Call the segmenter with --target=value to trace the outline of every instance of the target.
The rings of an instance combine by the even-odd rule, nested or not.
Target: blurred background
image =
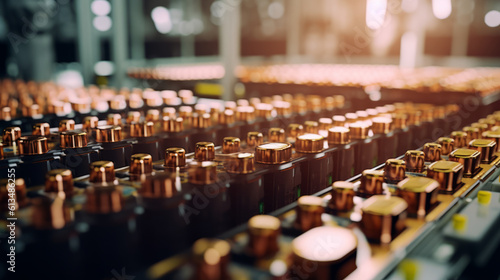
[[[426,66],[471,67],[500,65],[500,0],[363,0],[357,1],[339,0],[145,0],[5,0],[0,3],[0,76],[39,81],[54,80],[63,85],[73,87],[91,84],[115,87],[155,87],[129,75],[131,69],[152,68],[161,66],[198,65],[222,66],[215,76],[226,90],[225,99],[231,98],[239,65],[296,64],[300,63],[357,64],[374,64],[395,65],[405,68]]]

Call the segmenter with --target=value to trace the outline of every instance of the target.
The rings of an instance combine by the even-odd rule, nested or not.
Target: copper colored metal
[[[480,159],[481,157],[481,162],[488,164],[492,159],[493,161],[494,153],[496,150],[496,144],[495,140],[485,139],[474,139],[476,140],[472,140],[469,144],[469,148],[472,149],[479,151],[481,154]]]
[[[134,122],[130,123],[130,136],[133,137],[150,137],[154,135],[154,124],[151,120],[146,122]]]
[[[148,154],[135,154],[131,156],[130,170],[130,174],[138,175],[151,173],[153,170],[153,165],[152,156]]]
[[[346,120],[345,116],[340,115],[336,115],[332,117],[332,126],[342,126],[342,127],[346,125],[347,120]]]
[[[451,133],[451,138],[455,139],[454,140],[454,147],[456,148],[460,148],[467,147],[468,143],[467,138],[468,140],[468,136],[466,132],[462,131],[455,131]]]
[[[496,145],[496,149],[495,150],[496,152],[500,151],[500,131],[488,131],[483,133],[483,138],[495,141]]]
[[[366,124],[362,122],[355,122],[357,123],[353,123],[349,124],[350,134],[351,138],[354,139],[364,139],[368,138],[369,134],[369,126]]]
[[[394,114],[392,118],[394,126],[394,128],[399,129],[405,129],[408,125],[408,116],[405,114]]]
[[[316,134],[306,133],[308,134],[299,135],[296,140],[295,145],[295,149],[297,152],[304,153],[317,153],[322,151],[324,147],[324,139],[322,135]]]
[[[310,133],[317,134],[319,131],[319,126],[318,122],[314,121],[305,121],[304,124],[304,129],[306,133]]]
[[[333,183],[332,188],[330,206],[337,211],[350,211],[354,206],[353,198],[355,197],[354,184],[350,182],[342,181],[337,181]]]
[[[463,128],[463,131],[467,133],[467,142],[465,143],[468,143],[473,140],[476,139],[480,139],[480,129],[476,127],[475,127],[468,126]],[[465,146],[467,146],[466,144]]]
[[[260,163],[269,164],[278,164],[290,161],[292,154],[292,148],[290,144],[286,143],[268,143],[257,146],[255,149],[255,158],[256,162]]]
[[[101,126],[97,127],[96,134],[96,142],[101,143],[118,142],[122,140],[122,131],[120,126],[104,125],[106,126]]]
[[[428,168],[427,173],[427,177],[432,178],[439,182],[440,186],[440,190],[444,192],[453,192],[458,187],[461,182],[464,172],[464,167],[461,163],[452,161],[438,161],[431,164]]]
[[[32,208],[33,210],[31,215],[32,226],[37,229],[42,230],[46,230],[61,229],[71,222],[73,218],[73,214],[68,205],[64,202],[64,197],[59,195],[47,197],[38,197],[32,200]]]
[[[299,124],[291,123],[293,124],[289,124],[287,130],[287,137],[292,139],[294,141],[296,140],[297,136],[303,134],[304,130],[303,126]]]
[[[17,146],[18,144],[19,153],[22,155],[32,155],[43,154],[47,152],[49,150],[47,138],[46,138],[42,136],[21,136],[16,140]]]
[[[120,212],[124,206],[124,199],[121,190],[114,186],[90,186],[85,189],[86,198],[87,198],[83,208],[86,212],[96,214],[107,214]]]
[[[107,124],[109,125],[118,126],[122,124],[122,118],[120,114],[108,114],[107,119]]]
[[[33,135],[42,136],[46,136],[50,135],[50,127],[49,123],[37,123],[33,125],[32,134]]]
[[[346,144],[350,142],[350,131],[348,128],[341,126],[335,126],[337,127],[333,127],[328,130],[328,135],[327,140],[329,144]]]
[[[406,168],[406,164],[404,160],[394,159],[388,159],[385,164],[384,170],[384,174],[387,181],[391,183],[398,182],[404,179],[405,179],[406,175],[405,176]]]
[[[64,120],[60,121],[59,126],[59,132],[63,132],[69,130],[74,130],[75,128],[75,122],[76,121],[67,119],[68,120]]]
[[[246,174],[251,173],[255,171],[255,162],[254,155],[251,153],[240,153],[235,156],[230,158],[226,161],[225,168],[227,172],[231,173],[242,174]]]
[[[240,139],[236,137],[224,137],[223,141],[223,145],[222,147],[223,153],[227,154],[239,152],[240,148]]]
[[[406,201],[402,198],[394,196],[374,195],[363,202],[362,213],[361,228],[368,240],[384,244],[390,243],[405,227],[406,216],[408,205]]]
[[[248,224],[248,229],[249,241],[248,248],[251,254],[257,258],[261,258],[274,255],[279,249],[278,242],[278,238],[281,231],[281,223],[279,219],[275,217],[267,215],[258,215],[249,219]]]
[[[195,159],[198,161],[210,161],[214,159],[215,157],[215,147],[214,143],[210,142],[198,142],[197,144],[196,142],[195,155]]]
[[[87,131],[91,131],[93,129],[97,128],[99,119],[95,116],[88,116],[84,118],[83,123],[83,129]]]
[[[234,111],[233,111],[229,109],[225,109],[223,113],[219,115],[219,119],[218,122],[222,124],[232,124],[235,122],[235,118]]]
[[[184,129],[184,122],[183,118],[180,117],[176,118],[172,118],[164,116],[162,122],[163,130],[167,132],[182,132]]]
[[[95,161],[97,162],[92,162],[90,165],[90,172],[89,181],[93,183],[110,183],[114,181],[115,180],[114,163],[111,161]]]
[[[251,147],[249,148],[255,147],[262,144],[264,138],[262,133],[258,132],[248,132],[247,137],[247,142],[246,140],[247,147]]]
[[[176,186],[176,182],[177,178],[174,172],[164,172],[158,174],[146,176],[145,180],[142,181],[142,185],[138,192],[141,197],[150,198],[170,198],[174,196],[178,193]]]
[[[228,267],[230,260],[230,254],[231,248],[228,242],[223,240],[203,238],[196,241],[193,246],[192,250],[195,267],[195,270],[193,280],[229,280],[231,278],[228,272]]]
[[[429,162],[433,162],[441,160],[441,145],[436,143],[426,143],[424,146],[423,150],[425,155],[425,161]]]
[[[372,119],[372,127],[373,133],[378,134],[386,134],[390,132],[391,130],[392,123],[392,119],[391,119],[387,117],[376,117]]]
[[[6,146],[10,146],[14,143],[15,143],[18,138],[21,137],[21,129],[18,127],[8,127],[3,130],[3,142],[4,142]]]
[[[443,155],[447,155],[452,151],[454,150],[454,140],[453,138],[445,137],[440,137],[437,141],[438,144],[441,145],[441,154]]]
[[[271,142],[285,142],[285,133],[284,129],[280,128],[270,128],[268,131],[268,141]]]
[[[210,161],[199,161],[197,162],[191,162],[189,166],[188,173],[188,181],[193,184],[201,185],[212,184],[217,182],[217,163]]]
[[[403,198],[407,202],[408,206],[408,213],[415,215],[419,217],[424,217],[431,211],[433,206],[435,206],[437,202],[437,198],[439,187],[439,183],[435,180],[430,178],[422,177],[410,177],[398,183],[397,195]]]
[[[463,166],[463,177],[472,177],[474,173],[478,170],[481,160],[481,153],[474,149],[456,149],[449,154],[449,160],[452,161],[461,163]]]
[[[132,123],[136,123],[140,122],[141,118],[141,113],[137,111],[131,111],[127,113],[126,123],[130,124]]]
[[[48,172],[46,176],[45,185],[45,192],[49,193],[50,192],[63,192],[67,195],[72,195],[74,188],[72,175],[71,170],[67,169],[55,169]]]
[[[425,164],[425,155],[423,151],[414,150],[410,150],[405,153],[404,160],[406,164],[408,172],[415,172],[419,173],[423,172]]]
[[[185,151],[183,148],[173,147],[169,148],[167,148],[165,152],[165,159],[164,163],[166,167],[172,168],[181,167],[185,166],[186,162]]]
[[[6,179],[0,179],[0,211],[5,211],[9,210],[13,211],[23,207],[28,203],[26,186],[24,179],[18,178],[13,181],[10,179],[4,178]],[[8,200],[12,198],[11,192],[7,189],[11,187],[15,188],[14,189],[15,199],[14,209],[9,209],[9,205]]]
[[[60,137],[60,146],[63,148],[79,148],[86,147],[87,145],[87,134],[85,131],[77,130],[73,130],[69,131],[61,132]]]
[[[323,223],[321,217],[325,210],[323,204],[323,199],[319,197],[311,196],[301,196],[297,201],[296,214],[295,227],[299,229],[300,231],[305,232],[315,227],[323,226]]]
[[[376,195],[381,194],[383,193],[384,173],[383,171],[373,170],[364,170],[362,173],[361,179],[358,191],[363,194],[370,195]]]

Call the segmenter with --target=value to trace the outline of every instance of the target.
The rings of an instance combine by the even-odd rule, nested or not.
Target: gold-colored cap
[[[319,197],[311,196],[302,196],[297,200],[296,215],[295,226],[303,232],[305,232],[313,228],[318,227],[323,225],[322,221],[321,216],[325,211],[323,204],[323,199]]]
[[[333,120],[330,118],[320,118],[318,122],[319,126],[319,130],[326,131],[332,127],[333,127]]]
[[[250,106],[238,106],[236,109],[236,118],[240,121],[251,121],[255,119],[255,111],[254,107]]]
[[[138,192],[141,197],[150,198],[170,198],[174,196],[178,193],[176,186],[176,177],[175,173],[171,172],[164,172],[153,175],[149,175],[142,181],[142,185]]]
[[[107,119],[107,124],[109,125],[118,126],[122,124],[122,118],[120,114],[108,114]]]
[[[171,118],[175,118],[176,116],[176,109],[172,107],[165,107],[164,109],[163,107],[162,113],[162,117],[166,117],[164,116]]]
[[[398,183],[397,195],[403,198],[407,202],[408,206],[408,211],[410,214],[414,214],[420,217],[424,217],[432,208],[436,204],[437,200],[437,196],[439,188],[439,183],[435,180],[430,178],[422,177],[410,177]]]
[[[267,256],[271,256],[276,253],[279,249],[278,242],[278,238],[281,231],[281,223],[279,219],[275,217],[268,215],[256,215],[249,219],[248,224],[249,243],[248,247],[252,255],[258,258],[262,258]]]
[[[98,125],[99,120],[97,116],[88,116],[84,118],[82,126],[83,128],[83,130],[90,131],[93,129],[95,129]]]
[[[126,109],[127,103],[126,105],[126,101],[124,97],[120,95],[116,96],[110,100],[110,108],[114,110],[122,110]]]
[[[83,208],[87,212],[95,214],[102,214],[115,213],[119,212],[123,209],[124,205],[124,200],[122,192],[114,186],[88,186],[85,191],[86,197],[86,201]]]
[[[469,148],[472,149],[479,151],[481,153],[480,158],[481,158],[481,162],[485,163],[489,163],[493,159],[494,153],[496,150],[496,144],[495,140],[485,139],[474,139],[476,140],[472,140],[469,144]]]
[[[192,162],[189,164],[188,175],[188,181],[193,184],[201,185],[212,184],[217,182],[217,163],[210,161],[199,161],[197,162]]]
[[[159,121],[160,119],[160,114],[159,110],[155,109],[152,109],[148,110],[146,115],[145,120],[149,122]]]
[[[468,135],[466,132],[462,131],[453,131],[451,134],[451,138],[453,138],[455,148],[460,148],[467,147],[468,141],[467,142],[468,136]]]
[[[17,146],[18,144],[19,153],[22,155],[30,155],[43,154],[45,153],[49,150],[47,138],[46,138],[42,136],[21,136],[16,140]]]
[[[472,149],[466,149],[460,148],[462,149],[457,149],[453,151],[449,154],[449,160],[452,161],[461,163],[465,167],[463,172],[465,177],[471,177],[476,171],[479,167],[481,154],[479,151]]]
[[[126,122],[127,123],[129,124],[134,122],[135,123],[141,122],[140,121],[141,117],[141,113],[137,111],[129,111],[127,115]]]
[[[482,135],[484,139],[487,139],[495,141],[496,145],[496,150],[497,152],[500,151],[500,131],[488,131],[484,132],[483,135]]]
[[[349,113],[345,114],[346,123],[350,124],[349,125],[358,121],[358,115],[354,113]]]
[[[478,138],[481,138],[481,136],[483,132],[488,130],[489,127],[488,124],[482,123],[473,123],[469,126],[474,127],[479,129],[479,133]]]
[[[404,114],[394,114],[392,118],[394,126],[394,128],[399,129],[405,129],[408,125],[408,115]]]
[[[423,150],[425,155],[425,161],[430,162],[438,161],[441,160],[441,145],[436,143],[426,143]]]
[[[64,201],[64,196],[60,195],[53,195],[55,196],[38,197],[32,200],[31,225],[35,228],[39,230],[46,230],[61,229],[71,222],[73,218],[72,210],[69,207]]]
[[[267,143],[259,145],[255,149],[255,158],[256,162],[266,164],[278,164],[290,161],[292,154],[292,148],[290,144],[286,143]]]
[[[131,174],[137,175],[146,174],[152,173],[153,169],[153,165],[152,156],[148,154],[144,154],[143,153],[139,154],[135,154],[131,156],[131,160],[129,172]]]
[[[464,167],[461,163],[452,161],[438,161],[429,165],[427,172],[427,177],[432,178],[439,182],[440,186],[440,190],[446,192],[452,192],[458,187],[461,182],[463,175],[464,171]]]
[[[354,139],[364,139],[368,138],[369,134],[369,126],[366,124],[362,122],[355,122],[357,123],[353,123],[349,124],[350,134],[351,138]]]
[[[69,130],[74,130],[75,128],[75,122],[76,121],[67,119],[68,120],[61,120],[59,124],[59,132],[63,132]]]
[[[50,135],[50,127],[49,123],[37,123],[33,125],[32,131],[32,135],[42,136],[46,136]]]
[[[8,127],[3,130],[3,142],[8,146],[12,145],[20,136],[21,138],[21,131],[20,127]]]
[[[299,135],[296,140],[295,145],[295,149],[297,152],[304,153],[317,153],[322,151],[324,146],[324,137],[318,134],[306,133],[308,134]]]
[[[247,142],[247,147],[255,147],[262,144],[264,138],[262,133],[258,132],[248,132],[247,135],[247,139],[246,144]]]
[[[90,165],[90,172],[89,181],[92,183],[106,183],[113,182],[115,179],[114,164],[112,161],[95,161],[97,162],[92,162]]]
[[[454,150],[454,140],[453,138],[445,137],[439,137],[437,141],[438,144],[441,145],[441,154],[443,155],[447,155],[452,151]]]
[[[203,238],[196,241],[193,245],[192,249],[195,266],[195,270],[193,280],[210,280],[229,279],[231,278],[228,273],[228,267],[230,260],[230,254],[231,248],[229,243],[223,240]]]
[[[370,214],[378,216],[397,216],[406,211],[408,206],[405,200],[399,197],[393,196],[375,195],[365,200],[362,206],[362,210],[363,214]]]
[[[293,139],[291,140],[295,140],[299,135],[303,134],[304,130],[302,125],[294,123],[290,124],[289,123],[287,130],[287,137]]]
[[[194,105],[194,110],[197,114],[202,115],[209,112],[209,109],[207,105],[200,103]]]
[[[196,142],[195,153],[195,159],[198,161],[212,161],[215,157],[215,147],[214,143],[210,142],[198,142],[197,144]]]
[[[347,128],[343,126],[337,126],[330,128],[328,131],[328,135],[327,139],[329,144],[346,144],[350,142],[350,130]]]
[[[163,130],[167,132],[182,132],[184,129],[184,122],[183,118],[180,117],[176,118],[165,117],[167,116],[163,117],[163,123],[162,121]]]
[[[376,117],[372,119],[372,127],[373,133],[378,134],[386,134],[390,132],[391,131],[392,119],[387,117]]]
[[[219,117],[218,122],[222,124],[226,124],[227,125],[232,124],[235,122],[235,118],[234,111],[230,110],[231,109],[227,109],[221,114],[219,114]]]
[[[402,180],[407,176],[405,175],[406,169],[406,164],[404,160],[396,159],[388,159],[385,164],[384,171],[385,177],[388,182],[398,182]]]
[[[134,122],[130,123],[130,136],[133,137],[150,137],[154,135],[154,122],[150,121],[146,121],[148,122]]]
[[[353,199],[355,195],[354,184],[350,182],[342,181],[337,181],[332,184],[332,191],[331,193],[332,197],[330,203],[332,208],[338,211],[349,211],[353,209],[354,205]]]
[[[193,116],[192,121],[193,119],[193,127],[198,128],[207,128],[211,126],[212,125],[211,121],[211,117],[210,114],[206,113],[201,115],[194,113]]]
[[[463,128],[463,131],[467,133],[467,143],[475,139],[479,139],[480,137],[480,129],[476,127],[467,126]]]
[[[345,116],[339,115],[334,115],[332,118],[332,126],[342,126],[342,127],[346,125],[347,120],[346,120]]]
[[[237,137],[224,137],[223,142],[223,147],[222,145],[223,153],[225,153],[226,154],[239,152],[240,148],[240,139]]]
[[[252,153],[240,153],[235,156],[230,158],[226,161],[225,168],[227,172],[231,173],[244,174],[251,173],[255,171],[255,169],[254,162],[255,164],[254,156]]]
[[[408,117],[408,124],[411,125],[418,125],[421,123],[422,117],[422,113],[421,111],[413,110],[409,109],[411,110],[406,110],[406,113]]]
[[[97,127],[96,134],[96,142],[101,143],[118,142],[122,140],[122,131],[120,126],[104,125],[106,126],[101,126]]]
[[[371,195],[383,194],[384,173],[383,171],[375,170],[364,170],[362,173],[360,184],[358,191],[364,194]]]
[[[63,192],[67,195],[72,195],[74,187],[73,182],[73,178],[71,170],[67,169],[55,169],[50,171],[46,174],[45,187],[45,192],[49,193],[50,192]]]
[[[478,120],[478,123],[486,124],[489,127],[486,129],[491,129],[492,127],[496,125],[496,121],[495,119],[483,118]]]
[[[410,172],[416,172],[420,173],[423,172],[425,164],[425,155],[423,151],[414,150],[410,150],[405,153],[404,160],[407,166],[407,170]]]
[[[181,167],[185,166],[186,162],[185,150],[182,148],[174,147],[170,147],[172,148],[167,148],[165,151],[165,160],[164,162],[165,166],[170,168]]]
[[[72,131],[67,131],[61,132],[60,137],[60,146],[63,148],[79,148],[86,147],[87,145],[87,134],[85,131],[79,130],[70,130]]]
[[[284,142],[285,140],[285,133],[284,129],[275,127],[271,128],[269,128],[268,133],[268,141],[271,142]]]
[[[269,104],[261,103],[253,105],[251,105],[255,108],[257,116],[261,118],[270,119],[273,117],[273,106]]]
[[[319,130],[319,126],[318,122],[314,121],[305,121],[304,124],[304,131],[307,133],[317,134]]]

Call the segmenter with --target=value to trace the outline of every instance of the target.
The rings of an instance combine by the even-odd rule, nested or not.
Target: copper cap
[[[122,118],[120,114],[108,114],[107,119],[107,124],[109,125],[118,126],[122,124]]]
[[[308,134],[299,135],[296,140],[295,145],[295,149],[297,152],[304,153],[317,153],[322,151],[324,146],[324,139],[322,135],[316,134],[306,133]]]
[[[405,228],[406,212],[408,205],[404,199],[394,196],[374,195],[363,202],[362,209],[362,218],[360,226],[367,239],[378,243],[387,244],[391,242],[397,234],[401,232]]]
[[[45,153],[49,150],[47,138],[46,138],[42,136],[20,136],[16,141],[18,146],[19,152],[22,155],[30,155],[43,154]]]
[[[405,114],[394,114],[392,118],[394,126],[394,128],[399,129],[405,129],[408,125],[408,116]]]
[[[176,186],[176,181],[177,179],[175,173],[167,172],[163,172],[154,175],[150,175],[146,176],[146,179],[142,181],[142,185],[138,192],[142,197],[151,198],[170,198],[174,196],[178,193]]]
[[[320,118],[318,122],[319,126],[319,130],[326,131],[332,127],[333,127],[333,122],[331,118]]]
[[[71,170],[67,169],[55,169],[50,171],[46,174],[45,187],[45,192],[63,192],[67,195],[72,195],[74,187],[73,183],[73,179]]]
[[[345,115],[346,122],[350,127],[350,124],[354,123],[358,121],[358,115],[354,113],[348,113],[346,114]]]
[[[323,199],[319,197],[311,196],[301,196],[297,201],[295,226],[301,231],[304,232],[309,230],[312,228],[322,226],[323,224],[321,217],[325,210],[323,206]]]
[[[464,167],[464,177],[472,177],[479,167],[481,160],[481,154],[479,151],[472,149],[456,149],[449,154],[449,160],[452,161],[461,163]]]
[[[439,187],[439,183],[435,180],[430,178],[422,177],[410,177],[398,183],[398,187],[397,192],[398,196],[402,197],[408,204],[408,213],[416,215],[419,217],[424,217],[432,208],[437,202],[437,198]]]
[[[85,131],[77,130],[70,130],[72,131],[67,131],[61,132],[60,137],[60,146],[63,148],[79,148],[86,147],[87,145],[87,134]]]
[[[203,238],[198,240],[193,244],[192,251],[195,265],[194,280],[227,280],[231,278],[228,273],[228,265],[230,261],[230,254],[231,248],[228,242],[223,240]]]
[[[119,212],[123,209],[124,205],[124,200],[123,196],[122,191],[114,186],[100,186],[96,187],[92,186],[88,186],[85,191],[86,197],[87,198],[83,208],[86,212],[96,214],[104,214],[115,213]]]
[[[247,135],[247,142],[246,140],[247,147],[255,147],[262,144],[264,138],[262,133],[258,132],[248,132]]]
[[[57,195],[47,197],[38,197],[32,200],[32,209],[33,209],[31,218],[32,226],[37,229],[42,230],[60,229],[63,228],[73,220],[73,214],[68,205],[64,201],[64,197]]]
[[[46,136],[50,135],[50,127],[49,123],[37,123],[33,125],[32,131],[32,135],[42,136]]]
[[[176,116],[176,109],[172,107],[166,107],[164,108],[163,108],[162,112],[162,116],[165,117],[165,116],[171,118],[175,118]]]
[[[20,127],[8,127],[3,130],[3,141],[6,145],[7,146],[11,146],[20,136],[21,138],[21,131]]]
[[[227,124],[225,125],[233,124],[235,121],[235,116],[233,111],[229,109],[225,109],[223,113],[219,115],[219,117],[218,122],[222,124]]]
[[[159,121],[160,119],[160,114],[159,110],[155,109],[152,109],[148,110],[146,115],[145,120],[149,122]]]
[[[467,143],[475,139],[479,139],[480,137],[480,129],[476,127],[473,127],[467,126],[463,128],[463,131],[467,133]]]
[[[440,137],[437,141],[438,144],[441,145],[441,154],[443,155],[447,155],[452,151],[454,150],[454,140],[453,138],[445,137]]]
[[[341,126],[335,126],[337,127],[333,127],[328,130],[328,137],[327,139],[329,144],[346,144],[350,142],[350,131],[348,128]]]
[[[363,170],[362,175],[358,191],[363,194],[372,195],[383,194],[384,173],[383,171],[375,170]]]
[[[319,131],[319,126],[318,122],[314,121],[305,121],[304,124],[304,130],[306,133],[310,133],[317,134]]]
[[[486,131],[488,132],[484,132],[482,136],[483,136],[484,139],[487,139],[495,141],[496,145],[496,150],[494,151],[500,151],[500,131]]]
[[[150,121],[146,121],[148,122],[134,122],[130,123],[130,136],[133,137],[149,137],[153,136],[154,132],[154,123]]]
[[[252,255],[258,258],[261,258],[274,255],[279,249],[278,242],[278,238],[280,234],[281,230],[281,223],[279,219],[275,217],[267,215],[256,215],[249,219],[248,224],[248,228],[249,240],[248,247]]]
[[[345,116],[340,115],[336,115],[332,117],[332,126],[342,126],[342,127],[346,125],[347,120],[346,120]]]
[[[355,195],[354,184],[350,182],[342,181],[335,181],[332,186],[332,191],[331,193],[332,197],[330,203],[332,208],[338,211],[349,211],[354,208],[354,204],[353,199]]]
[[[201,185],[212,184],[217,182],[217,163],[210,161],[199,161],[197,162],[192,162],[189,164],[188,175],[188,181],[193,184]]]
[[[406,164],[408,172],[416,172],[420,173],[423,172],[424,168],[425,159],[425,155],[423,151],[414,150],[410,150],[405,153],[404,160]]]
[[[385,177],[387,181],[392,183],[394,182],[398,182],[402,180],[407,176],[405,175],[406,169],[406,164],[404,160],[394,159],[388,159],[385,164],[384,171]]]
[[[139,154],[135,154],[131,156],[131,160],[129,172],[131,174],[137,175],[144,174],[148,174],[152,172],[153,170],[153,165],[152,156],[148,154],[145,154],[141,153]]]
[[[269,128],[268,133],[268,141],[271,142],[284,142],[285,140],[285,131],[283,130],[285,129],[273,127],[275,128]]]
[[[163,123],[162,121],[163,129],[164,131],[169,132],[182,132],[184,129],[184,121],[182,117],[177,118],[163,117]]]
[[[473,123],[469,126],[474,127],[479,129],[479,133],[478,138],[481,138],[483,132],[487,131],[489,127],[488,124],[482,123]]]
[[[137,111],[129,111],[127,115],[126,122],[127,123],[129,124],[134,122],[136,123],[140,122],[141,117],[141,113]]]
[[[82,125],[84,130],[89,131],[96,128],[98,125],[99,120],[97,116],[88,116],[84,118],[83,123]]]
[[[366,123],[360,122],[355,122],[357,123],[353,123],[349,124],[350,134],[351,138],[354,139],[364,139],[368,138],[369,134],[369,127]]]
[[[455,139],[454,140],[454,144],[455,148],[460,148],[467,147],[468,141],[467,142],[468,137],[467,133],[463,131],[453,131],[451,134],[451,138]]]
[[[61,120],[59,124],[59,132],[63,132],[69,130],[74,130],[75,128],[75,122],[74,120],[70,120],[66,119],[68,120]]]
[[[304,129],[302,125],[293,123],[291,124],[289,124],[287,130],[287,137],[292,139],[294,142],[298,136],[302,134],[303,134]]]
[[[425,155],[425,161],[430,162],[438,161],[441,160],[441,145],[436,143],[426,143],[424,146],[423,150]]]
[[[90,172],[89,181],[93,183],[106,183],[113,182],[115,179],[114,164],[112,161],[95,161],[97,162],[92,162],[90,165]]]
[[[240,153],[233,157],[232,157],[226,161],[226,163],[225,167],[227,172],[231,173],[244,174],[251,173],[255,171],[255,169],[254,162],[255,164],[254,155],[251,153]]]
[[[212,125],[211,121],[211,117],[210,114],[207,113],[203,114],[200,115],[195,113],[194,115],[193,113],[193,127],[198,128],[207,128],[211,126]]]
[[[181,167],[185,166],[186,162],[185,150],[182,148],[174,147],[170,147],[172,148],[167,148],[165,151],[165,159],[164,163],[166,167],[172,168]]]
[[[122,140],[122,131],[120,126],[116,126],[107,125],[103,126],[99,126],[96,131],[96,142],[101,143],[118,142]]]
[[[240,139],[237,137],[224,137],[223,141],[223,145],[222,147],[223,153],[227,154],[239,152],[240,148]]]
[[[260,163],[269,164],[278,164],[286,162],[291,160],[292,152],[292,148],[290,144],[286,143],[267,143],[257,146],[255,149],[255,154],[256,162]]]
[[[452,192],[458,187],[461,182],[464,171],[464,166],[460,163],[452,161],[438,161],[431,164],[428,168],[427,173],[427,177],[432,178],[439,182],[440,186],[440,190],[446,192]]]
[[[494,153],[496,150],[496,144],[495,140],[485,139],[474,139],[476,140],[472,140],[469,144],[469,148],[472,149],[479,151],[481,153],[480,158],[481,158],[481,162],[488,164],[492,159],[493,161]]]
[[[390,132],[391,131],[392,119],[387,117],[376,117],[372,119],[372,129],[375,134],[386,134]]]
[[[196,142],[195,153],[195,159],[198,161],[210,161],[214,159],[215,157],[215,147],[214,143],[210,142],[198,142],[197,144]]]

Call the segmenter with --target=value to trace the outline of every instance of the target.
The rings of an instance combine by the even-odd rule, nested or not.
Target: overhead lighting
[[[432,0],[432,8],[434,16],[438,19],[444,19],[448,18],[451,14],[452,10],[452,5],[451,0]]]
[[[153,20],[155,27],[159,33],[164,34],[165,34],[169,33],[172,29],[172,22],[169,10],[168,9],[164,7],[158,6],[153,9],[151,13],[151,16]]]
[[[110,17],[108,16],[98,16],[93,19],[93,26],[98,30],[102,32],[107,31],[112,27],[112,21]]]
[[[375,30],[381,28],[384,23],[387,7],[387,0],[367,0],[366,13],[366,25],[371,29]]]
[[[500,12],[496,10],[493,10],[486,13],[484,20],[486,25],[490,27],[496,27],[500,26]]]
[[[109,2],[105,0],[96,0],[91,3],[91,10],[95,15],[100,16],[105,16],[109,14],[111,10],[111,6]]]

